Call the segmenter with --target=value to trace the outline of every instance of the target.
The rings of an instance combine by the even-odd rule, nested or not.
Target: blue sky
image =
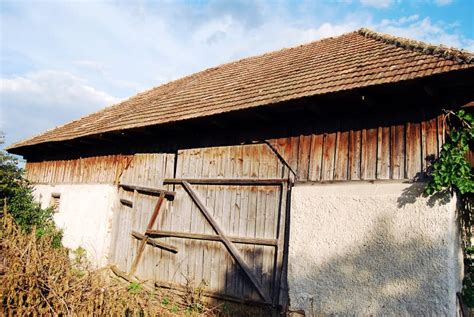
[[[310,1],[109,1],[0,1],[0,131],[5,132],[7,145],[110,105],[144,90],[205,68],[241,58],[348,32],[363,27],[391,34],[474,51],[474,0],[332,0]]]

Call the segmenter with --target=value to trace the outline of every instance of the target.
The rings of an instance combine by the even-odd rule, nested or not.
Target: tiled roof
[[[9,147],[11,149],[47,142],[68,140],[84,136],[107,132],[167,123],[259,106],[267,105],[298,98],[336,92],[375,85],[398,82],[432,75],[474,67],[474,58],[472,53],[400,38],[361,29],[351,33],[261,55],[214,67],[151,89],[105,109],[53,129]]]

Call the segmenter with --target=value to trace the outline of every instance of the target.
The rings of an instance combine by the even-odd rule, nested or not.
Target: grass
[[[79,249],[73,252],[62,246],[58,247],[54,243],[54,237],[46,235],[38,236],[34,229],[28,233],[18,227],[11,216],[4,212],[0,219],[0,292],[2,299],[3,313],[8,316],[37,315],[84,315],[117,316],[192,316],[215,315],[215,310],[210,309],[201,301],[200,290],[197,295],[194,290],[190,289],[190,294],[185,294],[180,298],[162,291],[149,289],[137,282],[130,283],[112,276],[109,267],[93,270],[89,269],[84,263],[84,251]]]

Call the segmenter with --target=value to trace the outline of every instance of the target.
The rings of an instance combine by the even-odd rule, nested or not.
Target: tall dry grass
[[[202,305],[196,305],[199,309],[187,306],[185,302],[181,301],[156,290],[151,290],[138,283],[127,283],[121,279],[112,277],[109,269],[89,270],[79,261],[71,261],[69,250],[63,247],[53,247],[52,238],[48,236],[37,237],[34,231],[28,234],[23,233],[14,222],[10,215],[4,214],[0,221],[0,290],[2,298],[2,315],[13,316],[37,315],[70,316],[171,316],[182,315],[193,316],[213,313]]]

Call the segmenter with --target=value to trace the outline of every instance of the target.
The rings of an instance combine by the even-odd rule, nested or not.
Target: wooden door
[[[278,304],[282,271],[288,171],[266,144],[249,145],[182,150],[177,153],[174,176],[162,180],[160,187],[175,192],[175,196],[160,213],[152,230],[148,230],[147,235],[150,239],[176,248],[177,254],[147,244],[142,260],[137,269],[137,274],[140,278],[153,280],[156,285],[179,289],[188,283],[195,286],[205,282],[206,293],[213,297],[238,301],[271,304]],[[144,220],[133,222],[134,231],[145,231],[146,221],[150,216],[158,197],[135,194],[133,206],[134,218]],[[128,271],[139,244],[139,239],[132,239],[129,253],[125,256],[129,259],[120,269]]]

